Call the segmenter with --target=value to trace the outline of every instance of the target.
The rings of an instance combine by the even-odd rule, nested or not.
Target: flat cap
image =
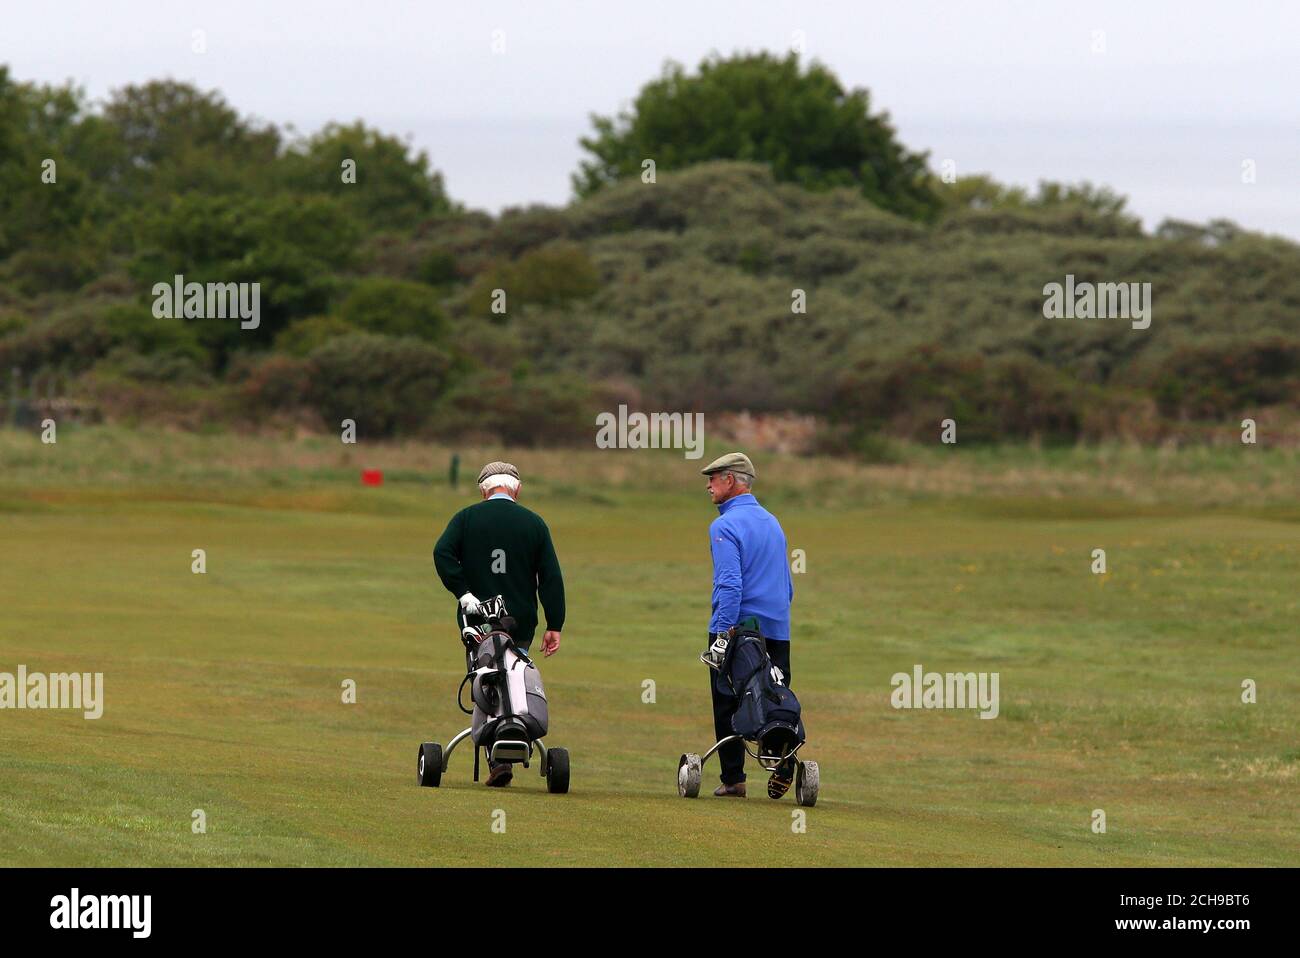
[[[509,476],[517,480],[521,478],[516,467],[512,464],[502,461],[494,461],[485,465],[480,472],[477,480],[480,484],[490,476],[501,474]]]
[[[756,474],[752,463],[748,457],[742,453],[734,452],[719,457],[701,470],[701,474],[708,475],[718,472],[727,471],[743,474],[755,478]]]

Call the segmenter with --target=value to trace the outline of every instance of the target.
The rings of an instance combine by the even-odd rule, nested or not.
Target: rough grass
[[[470,496],[445,484],[447,450],[417,445],[345,449],[327,440],[142,434],[92,429],[61,431],[56,447],[0,431],[0,671],[104,671],[108,705],[98,722],[70,712],[0,711],[0,864],[516,864],[1281,865],[1299,862],[1300,652],[1295,644],[1300,556],[1295,460],[1278,451],[910,450],[901,466],[862,468],[826,461],[760,457],[760,496],[777,508],[793,548],[806,550],[807,572],[796,577],[794,684],[802,699],[824,789],[803,833],[792,832],[792,802],[677,799],[673,780],[678,754],[711,743],[706,678],[696,658],[708,612],[709,574],[704,528],[713,514],[694,464],[670,454],[518,452],[528,500],[551,524],[569,585],[570,618],[562,653],[544,664],[556,743],[573,752],[573,793],[551,797],[530,769],[505,793],[470,785],[468,753],[457,753],[442,789],[416,788],[413,764],[420,740],[446,741],[461,725],[453,697],[464,663],[428,553],[447,516]],[[1000,715],[892,709],[890,676],[919,662],[928,670],[1000,672]],[[385,468],[391,481],[378,490],[358,486],[361,465]],[[500,450],[461,450],[467,474]],[[1107,549],[1108,575],[1090,574],[1091,549]],[[190,574],[190,551],[207,550],[208,574]],[[357,681],[358,704],[341,704],[342,680]],[[1242,680],[1257,682],[1258,704],[1240,703]],[[191,833],[192,810],[206,811],[208,834]],[[1089,829],[1094,808],[1106,810],[1106,834]],[[492,832],[495,810],[504,809],[507,835]],[[642,702],[643,681],[655,681],[655,703]]]
[[[1076,503],[1168,504],[1176,508],[1203,507],[1293,509],[1300,503],[1300,448],[1271,448],[1243,445],[1156,448],[1129,444],[1084,445],[1067,447],[927,445],[890,441],[891,464],[865,465],[842,458],[756,453],[765,494],[789,502],[889,501],[980,497],[999,501],[1070,499],[1055,509],[1068,514]],[[205,433],[64,425],[56,445],[43,445],[28,434],[0,428],[0,485],[99,486],[122,495],[161,494],[240,497],[276,489],[291,489],[295,495],[342,482],[350,491],[362,467],[383,467],[388,483],[446,486],[452,453],[461,455],[461,480],[471,483],[480,463],[502,455],[500,448],[447,447],[417,441],[344,445],[331,435],[254,435],[217,431]],[[728,450],[709,444],[699,460],[684,460],[679,450],[512,449],[510,458],[526,471],[534,490],[601,503],[611,485],[624,492],[680,488],[698,480],[697,466]]]

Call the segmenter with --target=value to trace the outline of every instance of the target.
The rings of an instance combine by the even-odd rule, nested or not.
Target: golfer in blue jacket
[[[751,619],[765,640],[772,663],[782,672],[785,686],[790,687],[790,605],[794,594],[785,535],[777,519],[759,504],[751,491],[756,472],[749,458],[739,452],[722,456],[700,471],[708,477],[707,489],[720,514],[708,527],[713,564],[712,616],[709,627],[709,648],[700,658],[717,669],[732,629]],[[739,739],[720,748],[721,784],[714,796],[746,797],[745,748]],[[731,719],[738,700],[719,691],[711,673],[710,682],[717,741],[733,734]],[[793,781],[793,766],[774,771],[768,791],[783,795]]]

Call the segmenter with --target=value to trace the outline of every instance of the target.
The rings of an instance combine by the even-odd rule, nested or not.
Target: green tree
[[[897,141],[886,114],[872,114],[867,89],[846,90],[830,70],[815,62],[802,70],[795,54],[783,58],[763,53],[705,59],[696,75],[688,75],[680,64],[667,63],[660,77],[643,87],[630,110],[616,117],[591,116],[595,134],[579,141],[593,158],[583,162],[571,182],[581,198],[620,178],[641,174],[644,160],[654,160],[657,170],[675,169],[713,159],[739,159],[769,164],[777,178],[817,190],[848,186],[857,188],[876,205],[913,219],[929,220],[938,212],[942,203],[931,187],[925,153],[912,153]]]
[[[139,232],[140,248],[132,264],[132,273],[146,294],[158,283],[172,283],[174,275],[181,274],[187,283],[259,283],[260,325],[254,330],[241,330],[239,322],[220,318],[191,319],[198,327],[199,340],[212,350],[220,369],[235,348],[265,348],[292,320],[325,312],[336,291],[338,271],[351,263],[358,231],[354,220],[336,201],[323,197],[306,198],[287,196],[261,201],[251,197],[218,197],[193,194],[174,199],[164,210],[143,218]]]
[[[349,125],[331,123],[309,138],[294,144],[283,158],[281,179],[288,188],[302,192],[327,194],[344,202],[369,224],[391,229],[409,227],[430,216],[451,211],[452,205],[446,195],[441,174],[431,171],[427,154],[422,151],[413,155],[408,144],[397,138],[367,127],[359,121]],[[344,172],[355,173],[355,182],[344,181]],[[350,160],[356,167],[344,168]]]
[[[241,118],[217,91],[203,91],[190,84],[168,80],[128,86],[114,92],[102,112],[115,137],[114,147],[102,160],[105,184],[124,200],[137,201],[146,194],[162,197],[187,192],[222,193],[267,192],[280,148],[281,137],[277,127]]]
[[[104,152],[105,140],[102,124],[89,115],[85,91],[71,85],[39,86],[12,82],[5,67],[0,66],[0,259],[20,249],[26,260],[15,268],[28,292],[75,288],[95,273],[104,248],[97,230],[106,215],[99,184],[93,181],[84,159]]]

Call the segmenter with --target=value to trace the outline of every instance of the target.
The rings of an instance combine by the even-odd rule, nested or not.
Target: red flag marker
[[[362,470],[361,479],[363,484],[370,486],[379,486],[383,484],[383,474],[382,470],[370,469]]]

